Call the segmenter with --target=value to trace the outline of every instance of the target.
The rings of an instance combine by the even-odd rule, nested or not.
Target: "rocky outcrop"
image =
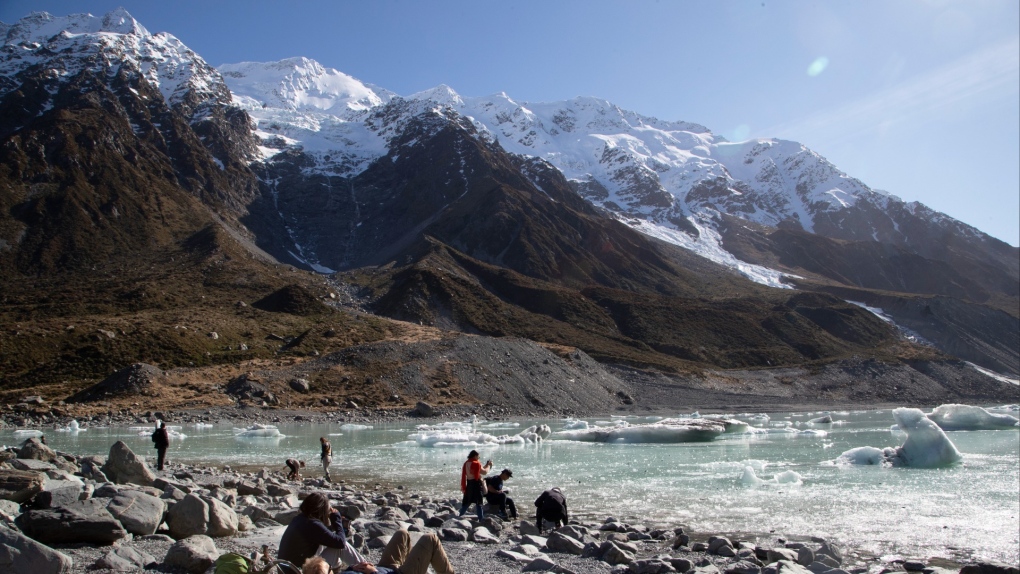
[[[120,492],[110,500],[107,509],[123,526],[127,531],[135,535],[147,535],[154,534],[163,520],[166,509],[166,504],[163,500],[141,492],[130,490],[125,490]]]
[[[190,573],[197,574],[205,572],[215,561],[219,557],[219,553],[212,539],[207,536],[196,534],[180,540],[170,547],[162,563],[167,566],[180,568]]]

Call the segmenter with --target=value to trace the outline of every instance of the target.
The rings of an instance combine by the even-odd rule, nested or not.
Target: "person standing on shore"
[[[479,454],[475,449],[469,453],[466,461],[462,467],[461,488],[463,495],[462,506],[458,516],[463,516],[472,502],[476,504],[479,521],[484,519],[484,496],[486,489],[482,481],[482,476],[488,473],[494,464],[489,459],[484,466],[479,461]]]
[[[543,492],[535,502],[536,509],[536,526],[541,534],[543,524],[543,520],[553,522],[558,529],[561,525],[566,525],[568,519],[567,502],[560,488],[556,487]]]
[[[332,454],[331,443],[324,437],[320,437],[320,442],[321,450],[320,459],[323,467],[325,480],[331,483],[331,479],[329,471],[329,467],[332,461]]]
[[[169,436],[164,422],[160,421],[158,428],[152,433],[152,440],[157,450],[157,470],[162,471],[164,468],[166,452],[169,446]]]

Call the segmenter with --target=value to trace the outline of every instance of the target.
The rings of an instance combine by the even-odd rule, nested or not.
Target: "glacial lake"
[[[891,411],[830,412],[835,424],[808,424],[822,413],[769,413],[769,420],[747,414],[730,417],[752,423],[759,430],[724,435],[706,443],[597,443],[550,439],[539,442],[498,444],[496,436],[514,435],[535,424],[548,424],[554,432],[581,425],[640,425],[662,417],[592,417],[577,421],[541,419],[489,422],[454,421],[422,433],[413,422],[360,425],[293,423],[277,425],[284,438],[237,438],[230,422],[203,428],[185,424],[180,430],[187,437],[173,439],[167,460],[216,467],[263,467],[282,471],[284,458],[306,459],[305,476],[320,476],[318,437],[328,436],[334,448],[333,478],[398,485],[430,496],[459,499],[459,473],[467,452],[474,447],[499,470],[509,466],[515,475],[507,484],[524,518],[533,516],[533,502],[542,490],[558,485],[565,491],[573,517],[601,521],[609,515],[628,522],[669,526],[684,525],[696,533],[737,533],[743,539],[783,535],[791,537],[821,536],[881,557],[943,557],[961,561],[976,557],[1016,564],[1020,558],[1020,433],[1016,430],[946,432],[964,458],[961,463],[939,469],[835,464],[834,460],[851,448],[901,446],[907,435],[891,428],[895,422]],[[155,453],[148,435],[151,430],[109,426],[75,433],[46,429],[47,442],[54,449],[72,453],[107,455],[111,444],[120,439],[154,463]],[[23,438],[9,428],[0,432],[0,444],[17,444]],[[992,411],[1017,416],[1017,410]]]

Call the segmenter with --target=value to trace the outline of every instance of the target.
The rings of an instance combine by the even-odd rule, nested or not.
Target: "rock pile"
[[[250,554],[266,542],[275,549],[284,526],[296,516],[301,500],[313,491],[324,492],[341,512],[353,520],[352,543],[367,555],[377,554],[397,529],[438,534],[459,573],[555,572],[562,574],[660,574],[677,572],[695,574],[857,574],[870,571],[859,562],[850,565],[837,547],[820,537],[797,543],[780,539],[764,544],[716,536],[697,541],[682,527],[654,529],[609,517],[599,524],[574,522],[550,532],[540,532],[532,522],[505,522],[492,513],[483,520],[458,516],[459,500],[435,499],[401,491],[360,490],[311,478],[299,483],[286,482],[278,472],[237,473],[180,466],[157,475],[121,441],[112,446],[108,457],[81,457],[53,451],[31,438],[19,448],[0,452],[0,571],[38,574],[107,571],[207,572],[217,557],[227,552]],[[906,571],[949,572],[915,560],[887,564],[883,572]],[[1018,574],[1016,567],[987,563],[967,566],[964,571]]]

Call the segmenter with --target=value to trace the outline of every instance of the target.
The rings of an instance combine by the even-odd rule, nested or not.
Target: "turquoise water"
[[[554,432],[563,429],[567,420],[534,420],[454,426],[431,434],[429,440],[410,441],[415,424],[376,424],[366,429],[333,424],[280,424],[284,438],[237,439],[229,423],[202,429],[189,425],[180,429],[187,437],[173,441],[168,457],[172,461],[221,466],[257,465],[282,470],[285,457],[303,458],[310,464],[304,475],[318,476],[318,437],[330,436],[334,450],[333,477],[374,477],[435,496],[459,497],[459,470],[468,450],[475,448],[500,468],[511,467],[515,476],[506,484],[526,516],[540,491],[556,485],[564,489],[574,515],[599,520],[611,515],[626,521],[668,525],[683,524],[696,531],[711,533],[735,532],[827,537],[879,556],[897,554],[907,557],[988,558],[1016,564],[1020,555],[1020,431],[954,431],[946,434],[964,456],[962,464],[933,469],[838,465],[831,462],[850,448],[899,446],[906,435],[889,430],[894,421],[890,411],[834,413],[835,425],[814,425],[827,435],[765,433],[725,435],[711,442],[671,444],[612,444],[551,440],[528,444],[494,444],[494,436],[516,434],[533,423],[548,423]],[[106,454],[114,441],[123,440],[136,452],[155,455],[148,434],[124,428],[91,428],[77,434],[46,430],[47,441],[53,448],[77,454]],[[768,425],[793,424],[795,429],[813,428],[803,422],[816,415],[773,413]],[[765,482],[789,470],[780,481],[753,484],[741,478],[747,466]],[[0,431],[0,441],[11,445],[19,440],[11,430]],[[655,420],[633,417],[625,420],[637,425]]]

